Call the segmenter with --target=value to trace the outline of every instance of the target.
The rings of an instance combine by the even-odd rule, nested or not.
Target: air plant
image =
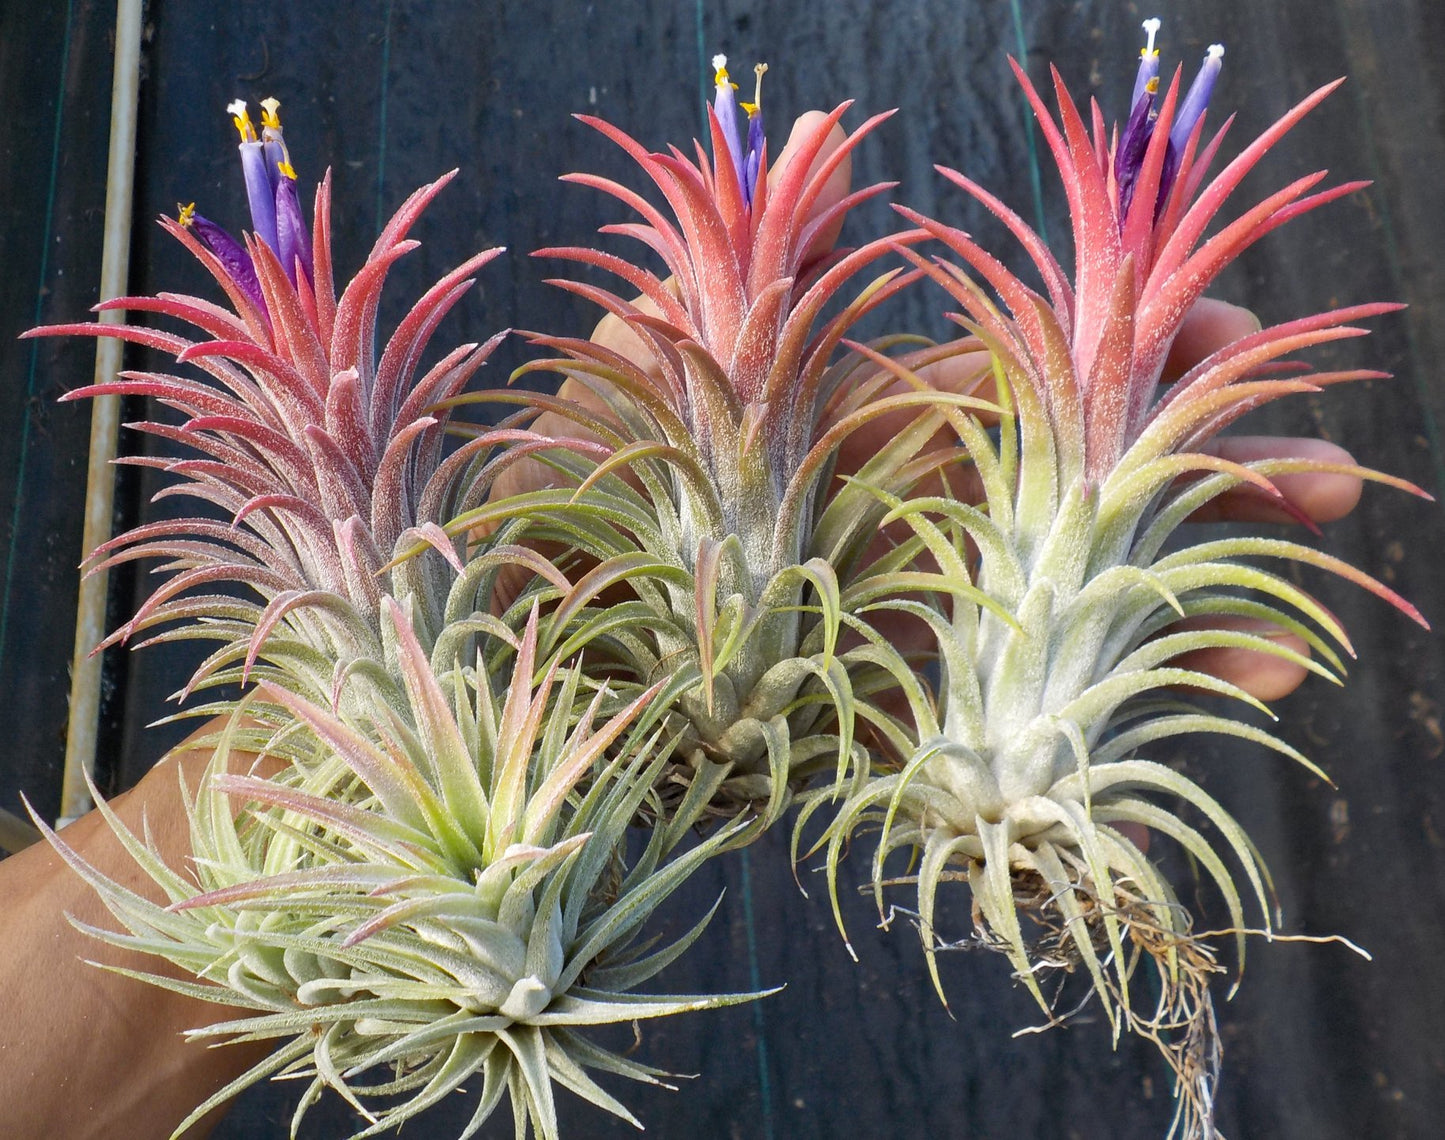
[[[509,1095],[518,1136],[556,1137],[554,1083],[636,1123],[586,1069],[658,1083],[662,1072],[591,1042],[586,1029],[726,1004],[752,995],[677,997],[633,994],[697,939],[710,914],[674,943],[636,938],[652,912],[733,833],[725,828],[682,851],[664,830],[630,849],[626,837],[671,753],[655,684],[620,702],[576,663],[537,660],[538,613],[510,628],[490,612],[489,586],[504,563],[529,565],[559,589],[570,584],[536,554],[437,526],[485,492],[494,473],[552,440],[503,424],[444,452],[442,434],[455,398],[497,342],[461,345],[417,376],[431,334],[498,249],[475,255],[434,285],[403,318],[378,358],[374,346],[378,297],[390,266],[417,244],[405,235],[451,174],[414,192],[383,231],[361,271],[337,298],[332,282],[329,176],[317,188],[314,232],[303,223],[274,101],[267,101],[259,139],[243,104],[232,105],[255,229],[240,242],[188,206],[162,224],[214,275],[233,308],[178,294],[124,298],[104,306],[176,317],[206,334],[199,341],[137,325],[57,325],[35,334],[115,335],[200,367],[213,383],[136,371],[73,395],[149,396],[189,417],[181,428],[150,421],[132,426],[202,452],[202,459],[140,460],[184,477],[177,488],[233,515],[145,524],[100,548],[99,565],[160,556],[170,576],[111,641],[169,623],[155,638],[210,637],[224,644],[199,667],[187,689],[233,680],[254,686],[240,699],[214,701],[202,711],[229,715],[190,815],[195,880],[169,867],[101,804],[123,844],[170,900],[164,907],[120,887],[49,836],[130,933],[90,932],[184,967],[197,981],[137,975],[189,995],[252,1012],[196,1031],[195,1037],[277,1042],[275,1052],[192,1112],[177,1135],[246,1085],[273,1075],[308,1078],[295,1120],[329,1087],[367,1119],[366,1136],[404,1122],[475,1076],[481,1090],[469,1137]],[[280,758],[276,775],[229,775],[225,760],[235,752]],[[221,583],[259,596],[190,592]]]
[[[849,327],[918,276],[900,269],[886,270],[825,320],[824,310],[859,273],[915,234],[871,241],[854,250],[818,250],[818,239],[856,205],[890,188],[877,183],[824,204],[829,177],[887,114],[876,115],[840,141],[830,142],[849,103],[804,127],[787,162],[769,169],[761,104],[762,65],[754,102],[739,104],[721,55],[708,116],[711,151],[652,153],[619,129],[595,117],[580,117],[631,156],[660,191],[673,217],[627,186],[577,173],[564,179],[610,193],[643,219],[602,229],[635,239],[662,258],[667,279],[611,253],[574,247],[537,251],[607,270],[640,295],[636,301],[576,280],[555,283],[602,306],[635,334],[640,349],[629,356],[596,342],[534,334],[532,343],[563,354],[523,368],[557,372],[592,392],[591,403],[525,396],[534,407],[564,415],[612,451],[603,462],[562,454],[551,462],[573,485],[492,505],[487,516],[527,519],[527,541],[554,541],[588,559],[591,566],[549,614],[545,641],[565,653],[589,641],[638,686],[666,676],[684,724],[677,765],[666,775],[671,798],[685,797],[687,816],[703,811],[729,816],[756,805],[764,824],[777,818],[794,788],[854,763],[852,679],[837,653],[848,577],[883,510],[876,497],[856,487],[830,484],[837,448],[855,429],[892,410],[913,409],[919,417],[862,472],[872,485],[902,494],[919,475],[914,461],[939,421],[924,409],[948,398],[934,393],[887,394],[892,375],[839,346]],[[462,533],[484,516],[477,511],[452,521],[447,530]],[[599,601],[603,591],[625,581],[628,599]],[[912,363],[949,351],[925,350]]]
[[[1252,842],[1209,791],[1147,754],[1162,739],[1209,731],[1269,747],[1324,775],[1273,732],[1189,704],[1180,686],[1264,707],[1238,687],[1180,663],[1181,655],[1214,647],[1263,651],[1336,681],[1349,638],[1318,601],[1253,560],[1279,559],[1343,575],[1422,620],[1389,588],[1333,557],[1292,541],[1248,535],[1181,544],[1179,527],[1220,494],[1247,486],[1288,508],[1273,479],[1298,472],[1344,473],[1424,494],[1404,481],[1352,466],[1280,458],[1234,463],[1205,446],[1237,417],[1271,400],[1381,373],[1307,370],[1288,356],[1362,333],[1354,324],[1395,306],[1357,305],[1265,328],[1220,349],[1161,392],[1163,363],[1187,313],[1226,264],[1275,226],[1354,190],[1308,175],[1205,236],[1227,199],[1270,148],[1334,87],[1317,90],[1209,179],[1226,130],[1203,138],[1221,47],[1181,100],[1178,71],[1161,98],[1152,20],[1127,123],[1110,136],[1097,105],[1087,125],[1056,72],[1057,120],[1015,64],[1065,185],[1073,224],[1074,280],[1016,213],[960,172],[939,168],[1018,238],[1044,282],[1032,290],[965,233],[904,209],[910,231],[832,252],[820,238],[887,183],[829,198],[829,178],[886,114],[837,139],[847,102],[796,132],[789,160],[769,168],[760,97],[741,105],[720,56],[705,148],[654,153],[607,122],[583,119],[635,159],[667,204],[591,174],[568,176],[635,209],[641,221],[605,227],[658,255],[663,273],[595,249],[540,250],[616,275],[639,299],[575,281],[557,282],[614,315],[639,348],[531,333],[549,356],[520,370],[558,373],[588,397],[462,392],[495,343],[462,345],[417,376],[435,328],[497,251],[478,253],[432,286],[375,354],[377,297],[417,218],[452,176],[420,188],[399,210],[340,297],[333,286],[328,176],[306,226],[274,101],[255,132],[243,103],[233,107],[254,231],[239,241],[189,207],[162,223],[213,275],[232,307],[171,293],[103,305],[175,318],[201,331],[197,339],[135,325],[61,325],[34,334],[115,335],[201,368],[211,382],[140,371],[73,394],[152,397],[187,419],[132,425],[202,457],[131,460],[182,476],[176,488],[229,514],[142,525],[96,551],[96,566],[159,556],[166,579],[112,639],[202,637],[220,641],[187,686],[252,685],[230,714],[190,813],[195,871],[178,873],[101,805],[124,845],[166,895],[164,906],[123,889],[49,836],[126,929],[91,933],[182,966],[196,981],[137,974],[188,995],[248,1010],[194,1036],[276,1044],[270,1056],[197,1108],[180,1132],[245,1085],[275,1075],[305,1080],[295,1125],[328,1087],[382,1133],[470,1082],[479,1097],[467,1137],[509,1096],[517,1135],[555,1138],[554,1083],[632,1120],[586,1070],[656,1082],[662,1073],[590,1040],[588,1027],[711,1007],[754,997],[636,995],[699,936],[710,915],[670,944],[639,937],[657,908],[706,858],[755,838],[802,791],[801,827],[820,818],[835,911],[837,864],[852,837],[876,829],[874,883],[881,912],[895,852],[917,857],[905,873],[935,986],[941,885],[968,882],[977,941],[1003,952],[1050,1017],[1062,1016],[1040,981],[1049,968],[1085,974],[1113,1024],[1156,1039],[1178,1073],[1176,1128],[1209,1136],[1218,1048],[1207,984],[1218,963],[1143,840],[1148,831],[1188,854],[1221,892],[1243,961],[1247,896],[1273,931],[1268,875]],[[940,347],[909,336],[847,341],[858,320],[922,277],[949,291],[969,338]],[[929,388],[926,367],[969,351],[991,359],[995,400]],[[893,412],[904,426],[853,475],[834,469],[844,440]],[[921,621],[936,643],[937,691],[884,623]],[[494,430],[450,425],[451,410],[476,397],[521,406]],[[539,459],[557,486],[494,495],[498,473]],[[951,495],[947,469],[966,456],[983,491],[977,504]],[[1302,639],[1313,657],[1227,619],[1265,621]],[[236,752],[276,758],[275,775],[230,773]],[[1145,966],[1158,977],[1158,1006],[1140,1012],[1134,983]],[[519,564],[534,576],[515,597],[498,590],[500,570]],[[572,421],[576,439],[525,427],[542,412]],[[967,267],[916,252],[931,238]],[[852,284],[890,253],[905,264]]]
[[[938,950],[949,943],[934,924],[943,883],[968,882],[978,940],[1006,954],[1020,979],[1052,1018],[1057,1012],[1041,978],[1052,967],[1084,972],[1112,1021],[1158,1040],[1179,1075],[1176,1125],[1191,1135],[1212,1135],[1212,1093],[1219,1052],[1206,983],[1217,962],[1142,840],[1148,830],[1179,845],[1220,890],[1244,961],[1245,895],[1257,901],[1264,932],[1274,929],[1267,874],[1256,848],[1210,792],[1148,753],[1162,740],[1189,733],[1221,733],[1273,749],[1328,778],[1288,742],[1244,721],[1192,706],[1180,686],[1265,708],[1242,689],[1179,662],[1187,652],[1227,646],[1276,655],[1337,682],[1348,637],[1331,614],[1293,583],[1253,564],[1268,558],[1325,569],[1365,587],[1424,625],[1419,613],[1384,585],[1332,556],[1292,541],[1250,534],[1166,546],[1195,511],[1232,488],[1251,487],[1286,506],[1273,477],[1303,471],[1346,473],[1424,494],[1404,481],[1362,469],[1288,458],[1235,463],[1207,451],[1208,440],[1247,411],[1284,396],[1383,374],[1364,370],[1311,372],[1284,359],[1303,349],[1363,334],[1352,322],[1394,310],[1391,304],[1356,305],[1266,328],[1220,349],[1159,392],[1163,362],[1187,312],[1225,265],[1275,226],[1360,188],[1357,182],[1318,190],[1323,172],[1295,180],[1203,238],[1225,201],[1273,145],[1337,85],[1316,90],[1208,180],[1225,128],[1203,141],[1205,112],[1224,50],[1216,44],[1182,101],[1178,71],[1161,98],[1153,20],[1125,128],[1109,135],[1096,103],[1091,132],[1055,70],[1056,120],[1019,65],[1013,65],[1065,184],[1077,267],[1072,283],[1037,234],[1003,203],[958,171],[938,169],[996,216],[1022,244],[1043,282],[1043,294],[1026,285],[964,232],[903,210],[968,268],[904,252],[961,306],[957,321],[992,352],[1002,418],[994,436],[975,415],[946,410],[975,463],[983,501],[881,495],[946,578],[974,583],[983,599],[953,591],[950,607],[896,597],[875,603],[926,620],[936,637],[943,678],[936,702],[906,662],[892,653],[894,675],[912,710],[889,730],[896,762],[859,776],[825,832],[830,877],[849,838],[864,827],[878,830],[873,872],[880,912],[890,854],[911,851],[918,925],[936,986]],[[1162,995],[1152,1013],[1131,1003],[1131,982],[1141,961],[1154,963]],[[1319,661],[1229,619],[1267,621],[1304,639]],[[814,815],[835,801],[818,793],[805,810]],[[1210,823],[1221,841],[1210,842],[1194,819]],[[892,648],[870,633],[881,660]]]
[[[172,870],[101,803],[125,848],[166,893],[165,907],[116,885],[49,836],[129,932],[81,927],[106,942],[164,958],[197,978],[193,983],[160,974],[119,971],[195,998],[251,1011],[192,1032],[193,1039],[277,1043],[273,1053],[203,1102],[176,1128],[177,1136],[242,1089],[269,1076],[304,1079],[292,1131],[327,1088],[337,1091],[368,1123],[355,1136],[377,1136],[476,1080],[477,1107],[461,1136],[473,1136],[507,1095],[519,1136],[558,1137],[554,1083],[637,1125],[629,1111],[585,1072],[589,1068],[656,1084],[667,1074],[587,1039],[588,1028],[716,1007],[758,995],[688,996],[633,993],[697,940],[712,912],[672,943],[637,942],[638,931],[660,904],[729,836],[723,831],[662,866],[661,831],[631,862],[623,858],[627,830],[668,752],[660,731],[627,734],[652,691],[599,725],[601,694],[576,718],[583,673],[552,667],[533,691],[536,616],[525,631],[505,694],[478,668],[436,674],[399,604],[387,597],[382,608],[395,639],[407,701],[385,725],[357,725],[330,709],[263,682],[257,693],[273,705],[271,753],[287,761],[283,777],[227,774],[232,731],[223,732],[200,799],[189,806],[196,881]],[[250,804],[238,826],[232,809]]]
[[[122,463],[155,467],[182,478],[157,496],[187,495],[229,513],[230,523],[200,516],[158,521],[121,534],[93,551],[88,565],[101,569],[140,559],[162,558],[167,578],[103,646],[152,631],[150,640],[202,638],[222,641],[186,687],[249,679],[259,657],[267,677],[301,692],[338,694],[348,669],[385,658],[380,607],[389,586],[380,576],[401,541],[421,534],[435,548],[396,566],[389,591],[413,602],[413,618],[428,643],[439,632],[445,601],[466,546],[443,537],[435,523],[455,512],[469,486],[456,470],[511,434],[504,430],[474,440],[460,455],[443,460],[449,415],[445,401],[462,390],[501,338],[456,347],[418,377],[420,362],[440,321],[473,286],[474,274],[502,251],[494,248],[472,256],[432,286],[404,317],[377,357],[376,321],[381,290],[392,265],[418,245],[407,233],[456,172],[416,190],[383,229],[361,270],[337,297],[333,279],[330,172],[315,190],[314,229],[304,223],[275,100],[266,100],[259,139],[243,101],[232,105],[254,230],[241,241],[188,205],[159,223],[207,269],[231,302],[231,310],[196,296],[119,297],[96,308],[165,315],[200,330],[199,339],[135,324],[65,324],[39,328],[26,335],[108,335],[169,354],[206,372],[212,383],[167,373],[126,372],[113,382],[80,388],[63,398],[145,397],[183,413],[186,422],[142,421],[128,426],[197,453],[179,458],[127,456]],[[227,584],[244,586],[260,600],[217,591]]]

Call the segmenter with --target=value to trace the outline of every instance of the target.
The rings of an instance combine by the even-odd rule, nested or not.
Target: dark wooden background
[[[182,200],[237,230],[246,222],[226,102],[277,95],[303,183],[335,168],[339,269],[358,265],[382,218],[417,184],[457,165],[462,175],[419,228],[426,246],[397,269],[383,318],[474,249],[505,242],[516,253],[493,265],[446,330],[452,344],[511,325],[583,333],[596,315],[546,286],[530,247],[586,240],[621,208],[555,177],[578,167],[635,180],[618,152],[567,114],[598,112],[655,147],[697,133],[707,58],[724,49],[744,77],[757,57],[771,62],[765,100],[776,148],[793,113],[855,97],[853,120],[893,105],[902,112],[859,152],[859,178],[901,178],[899,198],[1006,247],[986,218],[930,172],[935,160],[961,166],[1058,235],[1065,232],[1062,197],[1035,155],[1005,53],[1022,53],[1036,79],[1056,60],[1077,94],[1096,92],[1112,116],[1123,112],[1146,8],[1120,1],[848,0],[808,4],[777,0],[286,3],[152,1],[147,14],[131,291],[206,289],[202,275],[150,221]],[[1241,996],[1220,1011],[1228,1050],[1219,1119],[1231,1137],[1430,1138],[1445,1120],[1444,761],[1445,645],[1360,591],[1311,573],[1305,583],[1346,621],[1361,657],[1343,692],[1316,680],[1278,706],[1283,733],[1333,773],[1338,790],[1245,745],[1189,741],[1170,756],[1221,798],[1258,841],[1276,876],[1290,933],[1344,933],[1375,952],[1369,964],[1334,946],[1255,944]],[[933,998],[910,932],[876,933],[867,903],[849,908],[860,965],[847,958],[821,899],[797,894],[782,833],[699,874],[673,910],[680,920],[728,890],[710,934],[665,980],[679,991],[789,984],[765,1003],[643,1027],[641,1057],[699,1077],[677,1092],[617,1089],[659,1138],[989,1137],[1055,1140],[1162,1137],[1170,1112],[1168,1082],[1150,1047],[1127,1041],[1114,1052],[1100,1023],[1011,1040],[1036,1014],[997,960],[962,954],[943,963],[954,1018]],[[1442,496],[1445,392],[1435,365],[1445,351],[1445,6],[1437,0],[1202,0],[1162,5],[1164,60],[1194,67],[1208,42],[1228,43],[1216,107],[1240,112],[1234,142],[1251,137],[1312,88],[1343,73],[1352,80],[1276,150],[1254,192],[1325,165],[1339,178],[1374,178],[1374,188],[1271,236],[1232,270],[1219,291],[1274,322],[1340,303],[1399,298],[1412,307],[1324,360],[1391,369],[1397,377],[1273,408],[1251,430],[1325,435]],[[0,707],[8,747],[0,756],[0,805],[16,811],[21,790],[47,815],[57,808],[89,412],[54,400],[90,378],[91,343],[15,342],[35,322],[81,319],[97,294],[114,7],[94,0],[2,0],[0,20],[0,534],[5,552],[0,630]],[[1322,545],[1390,581],[1438,624],[1445,621],[1445,511],[1399,494],[1372,488],[1353,517],[1328,527]],[[134,781],[178,731],[148,728],[185,675],[196,647],[108,659],[102,775],[113,790]],[[246,1094],[219,1136],[283,1135],[294,1087]],[[937,330],[942,298],[919,289],[893,311],[897,326]],[[569,1102],[567,1136],[624,1137],[630,1128]],[[118,524],[149,514],[145,480],[122,479]],[[460,1102],[412,1133],[452,1136],[468,1113]],[[146,582],[116,578],[112,619],[135,608]],[[344,1136],[344,1112],[317,1110],[304,1136]],[[882,205],[858,216],[853,233],[892,224]],[[489,368],[495,381],[524,357],[514,343]]]

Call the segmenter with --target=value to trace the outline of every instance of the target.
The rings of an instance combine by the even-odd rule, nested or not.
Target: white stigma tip
[[[228,105],[226,109],[227,113],[237,117],[244,117],[247,113],[247,104],[245,100],[238,98]]]
[[[1143,21],[1142,26],[1146,33],[1147,40],[1144,52],[1149,53],[1155,52],[1155,38],[1162,25],[1162,20],[1156,16]]]
[[[712,66],[715,71],[726,68],[727,58],[725,54],[717,54],[712,59]]]
[[[1209,59],[1217,60],[1221,59],[1225,51],[1224,44],[1217,43],[1209,46],[1205,55]]]

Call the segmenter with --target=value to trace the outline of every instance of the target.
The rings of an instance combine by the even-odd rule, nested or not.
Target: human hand
[[[267,1055],[269,1042],[212,1047],[183,1038],[184,1031],[247,1013],[150,986],[90,963],[193,981],[161,959],[98,942],[72,925],[72,919],[103,929],[116,929],[116,922],[92,887],[71,869],[49,843],[39,842],[0,863],[0,1102],[6,1136],[98,1140],[107,1136],[168,1136],[193,1108]],[[167,865],[183,873],[190,850],[189,823],[181,783],[192,798],[214,752],[196,738],[217,733],[225,722],[213,721],[155,765],[136,788],[108,802],[133,834],[145,835]],[[135,862],[97,810],[66,827],[61,840],[77,856],[125,888],[163,903],[159,888]],[[186,1134],[202,1140],[226,1111],[220,1107]],[[238,771],[251,767],[255,755],[234,750],[227,763]],[[270,774],[280,766],[272,758],[255,769]]]

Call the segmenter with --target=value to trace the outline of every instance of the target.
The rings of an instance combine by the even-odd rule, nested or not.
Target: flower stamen
[[[743,151],[738,118],[737,85],[731,82],[726,66],[727,58],[723,53],[713,56],[715,91],[713,109],[740,186],[745,182],[745,155]]]
[[[755,94],[752,102],[744,102],[740,104],[743,110],[751,117],[760,112],[761,108],[761,86],[763,75],[768,71],[768,63],[759,63],[754,66],[755,78]]]
[[[760,173],[765,139],[761,103],[761,81],[768,68],[767,63],[758,63],[754,68],[756,80],[754,100],[750,103],[742,103],[741,107],[748,114],[748,126],[742,185],[745,202],[751,207]]]
[[[716,90],[713,106],[713,112],[737,177],[740,194],[745,205],[751,209],[763,159],[764,135],[761,107],[761,82],[769,66],[763,62],[755,66],[755,94],[752,102],[739,102],[736,95],[739,86],[732,82],[726,67],[727,56],[718,53],[712,60]],[[747,114],[746,129],[741,125],[739,110]]]
[[[293,181],[296,177],[284,139],[279,114],[280,103],[276,98],[270,97],[261,101],[262,111],[262,126],[261,139],[264,145],[268,168],[277,170],[285,177]]]
[[[1162,20],[1156,16],[1144,21],[1142,25],[1146,33],[1146,44],[1140,51],[1140,65],[1130,103],[1131,112],[1146,92],[1153,94],[1157,93],[1157,80],[1159,68],[1159,51],[1155,45],[1156,36],[1162,25]]]
[[[1114,176],[1117,189],[1117,212],[1121,229],[1127,218],[1138,179],[1155,129],[1159,111],[1155,104],[1159,88],[1159,51],[1154,44],[1162,23],[1157,17],[1143,22],[1147,42],[1142,49],[1127,121],[1114,153]],[[1171,191],[1188,140],[1203,116],[1222,67],[1223,44],[1214,44],[1209,47],[1202,66],[1168,126],[1169,134],[1155,198],[1155,219],[1160,215]]]
[[[233,122],[237,129],[242,143],[253,143],[259,140],[249,116],[247,104],[243,99],[236,99],[226,107],[227,112],[231,114]]]

